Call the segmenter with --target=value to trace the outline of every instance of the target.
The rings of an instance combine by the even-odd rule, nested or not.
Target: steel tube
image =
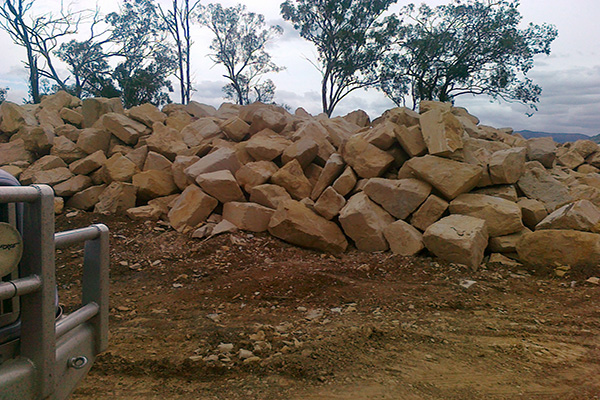
[[[97,239],[100,235],[101,232],[99,228],[95,226],[91,226],[89,227],[83,228],[57,233],[54,235],[55,247],[58,248],[62,248],[67,247],[71,245],[91,240]]]
[[[38,291],[42,286],[42,282],[39,276],[35,275],[29,277],[17,279],[13,281],[2,283],[0,283],[0,300],[6,300],[12,298],[16,296],[26,295]]]
[[[100,308],[97,304],[92,302],[87,304],[74,312],[70,314],[56,323],[56,337],[57,339],[76,327],[86,322],[98,314]]]
[[[35,202],[39,199],[41,195],[40,191],[38,187],[32,186],[12,186],[0,186],[0,203],[25,202],[31,203]]]

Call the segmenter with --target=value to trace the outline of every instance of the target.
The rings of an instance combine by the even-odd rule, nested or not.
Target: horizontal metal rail
[[[55,248],[62,248],[67,247],[72,245],[90,240],[94,240],[100,237],[101,231],[99,227],[93,225],[88,227],[57,233],[54,235],[55,241]]]
[[[42,281],[40,277],[36,275],[18,279],[8,282],[0,283],[0,301],[10,299],[15,297],[29,294],[37,291],[41,289],[42,285]]]
[[[35,202],[39,200],[41,196],[41,191],[38,187],[32,186],[0,186],[0,203],[25,202],[31,203]]]
[[[100,307],[94,302],[90,302],[76,311],[72,313],[60,320],[56,324],[56,337],[57,339],[61,337],[68,332],[78,326],[88,321],[98,314]]]

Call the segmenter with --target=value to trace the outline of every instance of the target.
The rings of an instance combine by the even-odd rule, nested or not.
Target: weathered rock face
[[[550,175],[547,171],[542,168],[534,167],[526,168],[524,173],[517,183],[520,190],[529,198],[541,201],[545,206],[548,211],[553,211],[559,207],[572,201],[573,200],[565,185],[564,185]]]
[[[530,161],[537,161],[541,163],[545,168],[552,168],[553,165],[556,158],[556,144],[551,137],[544,137],[542,138],[535,138],[527,140],[527,159]]]
[[[312,186],[304,174],[300,164],[295,158],[281,168],[271,176],[271,182],[280,186],[286,189],[294,199],[299,200],[309,197],[312,190]]]
[[[22,161],[31,162],[33,159],[33,155],[25,149],[25,143],[22,139],[18,139],[7,143],[0,144],[0,165],[6,165],[15,162]]]
[[[92,186],[92,180],[90,177],[83,175],[77,175],[67,180],[55,185],[54,187],[55,195],[63,197],[69,197],[86,189]]]
[[[286,147],[281,156],[282,163],[286,164],[295,158],[299,162],[304,170],[314,160],[318,153],[319,146],[313,139],[309,138],[303,138]]]
[[[191,185],[186,188],[175,202],[168,214],[169,222],[173,228],[180,232],[184,232],[192,229],[205,220],[218,205],[218,201],[212,197],[203,192],[198,186]]]
[[[2,115],[2,120],[0,124],[0,130],[7,133],[11,134],[16,132],[24,126],[31,125],[37,125],[37,120],[24,109],[16,104],[8,101],[5,101],[0,104],[0,115]]]
[[[516,183],[523,173],[524,172],[526,157],[526,148],[512,148],[510,149],[497,151],[491,155],[489,162],[489,171],[492,183],[496,185],[509,184]]]
[[[438,155],[442,156],[451,154],[463,147],[462,134],[464,129],[462,125],[450,111],[445,112],[439,108],[434,108],[421,114],[420,121],[423,138],[431,155]]]
[[[158,170],[147,170],[133,175],[132,180],[133,184],[138,190],[138,197],[142,200],[147,201],[156,198],[170,195],[177,191],[177,187],[174,182],[170,171]]]
[[[561,207],[553,212],[536,225],[536,230],[547,229],[558,229],[575,230],[587,232],[600,233],[600,209],[588,200],[581,200]]]
[[[139,170],[135,164],[128,158],[119,153],[117,153],[108,159],[104,164],[103,172],[106,182],[109,183],[113,181],[130,182],[132,178]]]
[[[414,158],[406,163],[416,176],[428,183],[438,190],[446,199],[451,200],[461,194],[469,191],[477,185],[482,173],[482,169],[480,166],[468,164],[435,156],[428,155],[422,157]]]
[[[224,204],[231,202],[241,202],[245,201],[244,195],[233,175],[229,170],[224,170],[198,175],[196,181],[201,188],[208,194],[214,197],[220,202]]]
[[[314,205],[314,211],[315,211],[326,219],[330,220],[339,214],[340,210],[343,208],[346,203],[345,198],[335,191],[332,187],[328,187],[321,195]]]
[[[272,217],[267,230],[274,236],[293,244],[303,247],[310,248],[333,253],[340,253],[346,250],[348,244],[344,235],[338,226],[334,222],[328,221],[314,213],[301,203],[294,200],[291,200],[281,203]]]
[[[548,213],[543,203],[537,200],[525,198],[521,198],[517,203],[521,209],[523,221],[524,225],[530,229],[535,229],[535,226],[546,217]]]
[[[347,166],[339,177],[333,182],[332,186],[340,195],[345,196],[353,190],[357,182],[357,178],[354,172],[350,166]]]
[[[240,169],[241,165],[234,150],[229,148],[219,148],[219,149],[203,157],[195,163],[188,167],[184,170],[185,174],[191,179],[195,180],[198,175],[210,172],[215,172],[221,170],[228,170],[234,174]]]
[[[249,140],[246,145],[246,151],[256,160],[262,160],[271,161],[280,156],[286,148],[292,144],[292,142],[282,137],[277,135],[273,132],[265,132],[264,134],[258,133]]]
[[[113,182],[109,185],[108,185],[98,197],[98,203],[95,205],[94,212],[101,213],[107,213],[111,214],[118,213],[124,213],[126,210],[135,206],[137,189],[131,183]]]
[[[385,172],[394,161],[393,156],[371,144],[359,136],[353,136],[344,144],[342,156],[346,161],[361,178],[370,178],[379,176]]]
[[[273,209],[277,209],[281,203],[291,199],[291,197],[287,191],[283,188],[281,186],[269,184],[264,184],[255,186],[250,189],[250,201],[254,202]]]
[[[558,266],[569,266],[573,268],[586,267],[596,267],[600,262],[600,234],[570,230],[550,230],[541,230],[525,234],[517,245],[517,250],[520,260],[527,265],[541,269],[553,269]]]
[[[136,144],[140,136],[150,133],[150,130],[143,124],[135,121],[119,113],[107,113],[102,118],[102,123],[105,129],[110,132],[116,137],[125,143],[131,145]]]
[[[393,216],[399,219],[405,219],[425,201],[431,192],[431,186],[424,182],[414,179],[407,179],[393,180],[381,178],[371,178],[364,187],[363,190],[369,197],[373,201],[381,206],[389,213]]]
[[[107,185],[99,185],[97,186],[93,186],[74,194],[66,203],[66,206],[69,207],[82,210],[89,210],[93,208],[99,201],[100,196],[104,191]]]
[[[449,206],[449,203],[435,195],[430,195],[423,203],[413,214],[410,220],[411,225],[423,231],[424,231],[432,224],[441,218]]]
[[[91,98],[83,100],[82,104],[83,126],[86,128],[92,127],[101,116],[108,113],[116,113],[123,114],[124,110],[123,106],[119,98],[114,98],[110,99],[106,98]]]
[[[226,220],[231,222],[240,229],[255,232],[263,232],[267,230],[269,225],[270,220],[275,211],[275,210],[255,203],[245,202],[229,202],[224,204],[223,211],[223,218]]]
[[[344,169],[345,165],[343,158],[339,154],[335,153],[329,157],[323,169],[319,175],[318,179],[313,188],[310,195],[311,199],[315,201],[321,196],[322,192],[336,180],[340,175]]]
[[[399,220],[387,226],[384,230],[384,235],[389,245],[392,252],[403,256],[411,256],[415,255],[425,248],[424,246],[422,234],[415,228],[411,225],[401,220]]]
[[[451,214],[458,214],[467,215],[485,220],[489,236],[492,237],[502,236],[523,230],[521,211],[520,207],[515,203],[501,198],[490,196],[470,193],[461,195],[451,202],[450,201],[449,210]]]
[[[383,233],[385,228],[389,225],[394,222],[394,218],[382,208],[368,198],[366,194],[361,192],[351,197],[339,214],[339,220],[346,235],[352,238],[358,250],[369,251],[386,251],[389,247]]]
[[[486,222],[482,219],[464,215],[450,215],[431,225],[423,234],[423,240],[426,247],[438,257],[451,262],[467,265],[474,269],[478,268],[483,259],[485,249],[488,243],[488,236]]]
[[[268,161],[259,161],[255,162],[251,162],[243,166],[235,173],[235,177],[239,184],[248,192],[254,187],[266,183],[279,168],[275,163]]]

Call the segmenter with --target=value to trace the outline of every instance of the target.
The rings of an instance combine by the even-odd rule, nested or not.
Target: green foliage
[[[274,96],[275,86],[271,80],[261,81],[264,75],[273,72],[278,72],[282,70],[271,59],[265,48],[267,43],[275,37],[281,35],[283,31],[281,27],[277,26],[267,27],[263,15],[245,11],[245,6],[239,5],[232,7],[224,8],[218,3],[203,8],[200,23],[210,29],[215,36],[210,46],[212,53],[210,57],[217,64],[221,64],[227,70],[223,76],[230,81],[223,89],[226,97],[242,105],[251,103],[255,101],[271,102]]]
[[[375,86],[378,82],[376,71],[379,62],[389,47],[389,40],[397,22],[395,19],[387,18],[381,22],[379,17],[397,0],[287,0],[281,6],[281,12],[284,19],[290,21],[299,32],[300,36],[314,44],[318,52],[318,68],[322,74],[322,82],[321,89],[323,112],[331,115],[334,109],[343,98],[356,89]]]
[[[174,91],[168,79],[177,66],[177,61],[167,39],[167,28],[163,21],[158,15],[157,8],[153,0],[124,0],[120,13],[111,13],[105,18],[111,27],[110,36],[107,41],[115,48],[109,54],[123,59],[114,70],[114,78],[118,84],[125,107],[131,107],[145,102],[149,102],[158,106],[169,102],[169,97],[165,90]]]
[[[10,88],[0,88],[0,102],[1,104],[4,100],[5,101],[7,93],[9,89]]]
[[[521,16],[518,10],[519,2],[515,0],[500,0],[492,2],[487,0],[456,1],[432,8],[424,4],[417,8],[412,4],[402,9],[407,22],[401,24],[397,30],[395,51],[387,55],[381,73],[381,89],[398,105],[404,105],[405,95],[410,94],[415,105],[421,100],[451,101],[457,96],[467,94],[477,95],[484,94],[496,99],[520,102],[534,108],[539,99],[542,89],[526,76],[534,64],[534,55],[550,53],[550,45],[557,35],[557,31],[553,25],[530,25],[524,29],[519,29]]]

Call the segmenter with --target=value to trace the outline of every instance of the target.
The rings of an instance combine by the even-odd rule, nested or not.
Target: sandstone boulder
[[[210,117],[214,116],[218,111],[212,106],[200,103],[192,100],[186,106],[185,104],[184,110],[191,115],[197,118],[201,118]]]
[[[25,143],[22,139],[18,139],[10,142],[0,144],[0,165],[6,165],[18,161],[25,161],[30,162],[33,160],[33,156],[30,152],[26,150]]]
[[[345,165],[344,160],[339,154],[333,153],[329,158],[326,163],[317,180],[310,194],[311,199],[315,201],[321,196],[322,192],[334,182],[340,175],[344,169]]]
[[[600,209],[588,200],[580,200],[559,208],[550,214],[535,226],[535,230],[548,229],[558,229],[575,230],[587,232],[600,233]]]
[[[223,219],[231,222],[240,229],[255,232],[263,232],[267,230],[272,216],[275,212],[275,210],[255,203],[245,202],[229,202],[224,204],[223,209]]]
[[[581,156],[581,155],[576,149],[571,149],[558,156],[557,159],[558,164],[559,164],[571,169],[576,169],[580,166],[585,163],[585,158]]]
[[[185,169],[201,159],[197,156],[186,156],[179,155],[175,159],[171,165],[171,173],[173,177],[174,182],[180,190],[184,190],[188,186],[194,182],[193,180],[189,178],[184,172]]]
[[[136,202],[136,194],[137,192],[136,187],[129,183],[117,182],[116,181],[108,185],[98,197],[98,201],[94,208],[94,212],[98,213],[111,214],[124,213],[126,210],[134,207]]]
[[[173,228],[180,232],[185,232],[194,228],[205,220],[218,205],[218,201],[205,193],[197,185],[190,185],[181,194],[174,203],[172,208],[168,214],[169,222]]]
[[[301,165],[304,170],[307,166],[308,167],[318,154],[318,145],[313,139],[309,138],[302,138],[295,142],[286,148],[281,155],[281,159],[282,163],[286,164],[292,160],[292,159],[296,159]]]
[[[119,153],[118,152],[104,162],[103,171],[105,182],[109,183],[113,181],[126,182],[130,182],[132,178],[139,170],[135,164],[130,159]]]
[[[543,203],[537,200],[533,199],[524,198],[520,198],[517,203],[521,209],[523,221],[524,225],[530,229],[535,229],[535,226],[546,217],[548,213]]]
[[[266,183],[277,170],[279,169],[276,164],[270,161],[259,161],[247,163],[243,166],[235,173],[235,177],[238,183],[248,192],[254,187]]]
[[[372,128],[361,131],[360,135],[368,142],[382,150],[387,150],[395,143],[396,139],[396,130],[395,132],[396,125],[389,121],[385,121],[379,124]]]
[[[65,167],[61,167],[53,169],[43,170],[38,171],[33,174],[32,181],[33,184],[46,184],[52,186],[54,186],[69,179],[73,177],[73,175],[69,169]]]
[[[543,137],[541,138],[534,138],[527,140],[527,159],[530,161],[537,161],[541,163],[545,168],[552,168],[553,165],[556,158],[556,144],[551,137]]]
[[[268,230],[272,235],[285,241],[303,247],[310,248],[332,253],[340,253],[345,251],[348,244],[344,235],[338,225],[316,214],[298,201],[290,200],[285,202],[281,202],[272,217],[268,227]]]
[[[517,183],[519,189],[529,198],[541,201],[545,206],[547,210],[551,212],[563,205],[572,202],[572,198],[566,186],[550,175],[544,168],[532,167],[527,167],[524,173]]]
[[[435,195],[430,195],[412,215],[410,221],[411,225],[423,231],[424,231],[431,225],[440,219],[448,208],[449,203]]]
[[[517,246],[517,250],[520,260],[525,264],[540,269],[553,269],[559,266],[569,266],[573,268],[588,267],[592,267],[596,268],[600,262],[600,234],[570,230],[556,230],[550,229],[536,231],[523,235]]]
[[[229,139],[238,142],[242,141],[249,133],[250,127],[247,123],[238,117],[234,117],[227,120],[220,125],[221,129]]]
[[[343,146],[343,150],[342,155],[344,160],[351,166],[358,176],[365,178],[370,178],[382,175],[394,161],[393,156],[369,143],[359,135],[355,135],[348,139]]]
[[[189,146],[192,147],[200,145],[210,139],[223,137],[221,127],[211,118],[202,118],[193,122],[181,129],[180,136],[184,143]]]
[[[300,163],[294,159],[286,164],[270,177],[272,183],[281,186],[287,190],[294,199],[299,200],[310,196],[312,190],[312,186],[304,174]]]
[[[228,170],[222,170],[198,175],[196,179],[197,184],[208,194],[212,196],[222,203],[237,202],[245,202],[245,197],[233,174]]]
[[[66,202],[66,206],[72,208],[78,209],[86,211],[91,209],[98,203],[100,195],[103,193],[106,188],[106,185],[100,185],[96,186],[93,186],[76,193]]]
[[[515,185],[499,185],[497,186],[491,186],[474,190],[470,193],[481,194],[491,196],[498,197],[514,202],[518,202],[518,196]]]
[[[76,175],[67,180],[55,185],[53,188],[56,196],[65,197],[69,197],[86,189],[92,186],[92,180],[90,177],[83,175]]]
[[[421,156],[427,153],[427,147],[423,138],[420,126],[418,125],[407,127],[403,125],[396,126],[395,135],[397,140],[405,152],[411,157]]]
[[[149,170],[154,170],[171,171],[172,167],[172,162],[162,154],[153,151],[149,151],[144,162],[142,170],[146,171]]]
[[[143,124],[133,120],[120,113],[107,113],[102,118],[102,123],[104,128],[110,132],[116,137],[125,143],[131,145],[136,144],[141,136],[150,133],[150,129]]]
[[[240,169],[241,165],[237,157],[235,150],[228,148],[220,148],[206,155],[196,162],[185,169],[184,172],[190,179],[195,180],[197,176],[204,173],[213,172],[221,170],[228,170],[234,174]]]
[[[132,180],[133,185],[137,188],[138,197],[143,201],[147,201],[155,198],[167,196],[176,192],[178,189],[174,182],[170,171],[160,170],[147,170],[133,175]]]
[[[507,253],[512,254],[516,253],[516,248],[517,244],[523,235],[532,231],[526,228],[518,232],[513,233],[509,235],[494,237],[489,239],[488,250],[492,252],[499,253]]]
[[[332,187],[328,187],[321,195],[315,203],[314,206],[314,210],[319,214],[328,220],[330,220],[339,214],[340,210],[343,208],[346,203],[345,198],[335,191]]]
[[[371,252],[388,250],[389,246],[384,236],[384,229],[389,225],[394,222],[394,218],[382,208],[372,201],[369,198],[365,193],[361,192],[356,194],[350,198],[339,214],[339,221],[346,235],[353,239],[357,249]]]
[[[22,107],[9,101],[3,101],[0,105],[0,114],[2,117],[0,124],[0,131],[11,134],[16,132],[24,126],[31,125],[37,125],[38,123],[35,117],[28,112]]]
[[[82,114],[81,113],[71,109],[67,108],[62,108],[59,113],[60,118],[66,123],[79,127],[81,127],[83,124],[84,119]]]
[[[49,170],[68,166],[61,158],[53,155],[46,155],[37,160],[32,164],[21,174],[20,179],[20,183],[23,185],[29,185],[33,183],[33,177],[36,172],[45,170]]]
[[[473,269],[477,269],[483,260],[484,252],[488,243],[488,236],[486,222],[482,219],[464,215],[450,215],[429,226],[423,235],[423,240],[426,248],[440,258],[452,262],[462,264],[469,266]]]
[[[422,250],[424,249],[423,236],[416,228],[402,220],[399,220],[387,226],[384,230],[384,235],[390,247],[390,250],[395,254],[406,256],[414,256]]]
[[[61,158],[68,164],[75,161],[83,158],[87,156],[88,154],[82,150],[73,142],[64,136],[59,136],[54,138],[53,146],[50,153]]]
[[[462,138],[463,130],[462,124],[458,120],[451,112],[444,112],[439,108],[434,108],[421,114],[420,121],[422,136],[430,154],[433,155],[447,156],[462,148],[463,144]]]
[[[150,128],[152,127],[154,123],[163,123],[167,120],[167,115],[159,110],[157,107],[149,103],[146,103],[141,105],[135,106],[126,111],[128,117],[145,125]]]
[[[466,215],[482,219],[486,221],[487,230],[490,237],[505,236],[522,230],[523,228],[521,212],[520,207],[515,203],[501,198],[484,195],[467,193],[460,195],[450,203],[449,210],[451,214],[457,214]]]
[[[430,155],[421,157],[413,158],[405,164],[418,177],[431,185],[439,191],[447,200],[451,200],[461,194],[469,191],[477,185],[482,173],[482,167]]]
[[[146,139],[146,143],[149,149],[150,150],[163,155],[171,161],[173,161],[177,155],[183,155],[188,150],[188,146],[182,139],[180,134],[177,130],[168,127],[161,123],[158,122],[153,125],[153,133]]]
[[[90,98],[83,100],[82,105],[83,124],[84,128],[91,128],[101,116],[110,113],[115,113],[124,114],[124,109],[120,98]]]
[[[286,148],[293,143],[287,139],[272,132],[268,133],[262,131],[261,133],[254,135],[251,139],[247,141],[245,148],[248,153],[256,160],[258,161],[262,160],[271,161],[280,156]]]
[[[111,138],[111,133],[106,130],[94,128],[88,128],[82,130],[78,136],[77,142],[77,147],[79,148],[88,154],[94,153],[98,151],[108,152],[110,142]]]
[[[368,195],[370,199],[384,208],[389,213],[393,216],[399,219],[405,219],[425,201],[431,192],[431,187],[428,183],[415,179],[405,179],[395,180],[380,178],[371,178],[363,188],[364,192]]]
[[[249,192],[250,194],[250,201],[276,210],[281,203],[291,199],[291,197],[287,191],[283,188],[281,186],[269,184],[263,184],[256,186],[252,187]]]
[[[332,186],[340,195],[345,196],[353,190],[357,182],[357,178],[354,172],[350,166],[347,166],[339,177],[333,182]]]
[[[98,151],[82,159],[76,161],[70,164],[69,168],[73,174],[80,175],[86,175],[98,169],[104,165],[107,159],[104,153],[100,149]]]
[[[523,173],[526,159],[526,148],[518,147],[505,150],[501,150],[493,153],[490,158],[489,163],[489,171],[492,183],[495,185],[510,184],[516,183]]]

